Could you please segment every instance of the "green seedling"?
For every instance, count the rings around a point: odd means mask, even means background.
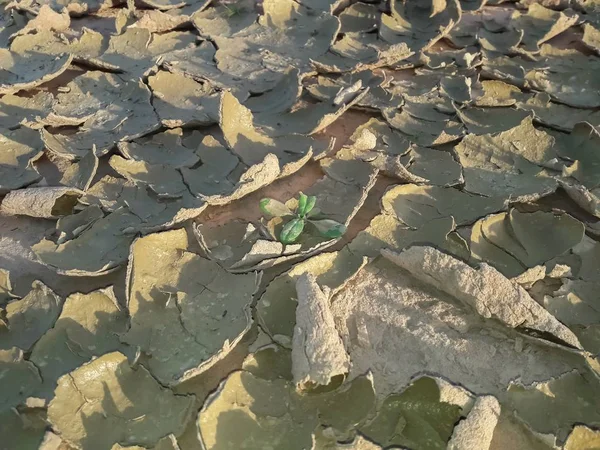
[[[346,232],[346,226],[334,220],[328,219],[315,219],[320,215],[320,211],[316,206],[316,196],[307,196],[300,191],[296,209],[294,212],[283,203],[273,199],[265,198],[260,201],[260,208],[266,214],[273,217],[292,217],[283,227],[279,236],[279,241],[284,244],[291,244],[295,242],[303,232],[307,223],[312,224],[322,236],[331,239],[339,238]]]
[[[242,8],[234,4],[229,5],[224,3],[223,5],[225,9],[224,14],[225,18],[230,18],[237,15],[241,14],[242,10]]]

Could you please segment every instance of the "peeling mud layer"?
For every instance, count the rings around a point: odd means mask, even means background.
[[[591,0],[0,0],[0,450],[553,450],[600,449],[600,31],[600,1]]]

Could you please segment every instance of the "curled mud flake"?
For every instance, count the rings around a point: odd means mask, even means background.
[[[594,126],[600,126],[600,112],[594,110],[574,108],[563,104],[552,102],[550,96],[546,93],[537,93],[532,96],[515,103],[518,108],[528,111],[533,112],[535,121],[541,124],[560,131],[571,132],[579,122],[587,122]]]
[[[582,241],[584,234],[584,224],[567,214],[558,214],[540,211],[529,213],[522,213],[514,209],[508,213],[502,213],[488,216],[475,224],[471,233],[471,250],[475,259],[485,261],[495,267],[507,277],[514,277],[521,274],[526,270],[547,262],[568,252]]]
[[[48,92],[40,91],[30,96],[22,96],[11,94],[4,95],[0,100],[0,128],[13,129],[18,128],[19,124],[31,128],[37,128],[41,127],[39,119],[48,115],[51,109],[54,98],[52,94]]]
[[[476,196],[454,188],[446,187],[409,184],[391,187],[384,195],[382,199],[382,208],[384,212],[395,215],[398,219],[411,228],[418,228],[433,219],[452,216],[458,225],[469,224],[486,215],[505,209],[505,202],[500,198],[489,198]]]
[[[564,450],[583,450],[600,446],[600,431],[588,427],[584,425],[575,425],[564,445]]]
[[[188,191],[180,172],[166,164],[149,164],[145,162],[128,160],[116,155],[110,157],[109,163],[112,168],[123,177],[136,185],[141,187],[147,186],[157,195],[162,198],[180,198]]]
[[[59,378],[54,397],[48,406],[48,420],[63,439],[74,445],[92,449],[106,449],[117,443],[147,447],[153,446],[162,438],[171,433],[178,435],[182,433],[187,422],[191,417],[195,397],[175,395],[172,391],[161,386],[143,366],[131,367],[126,356],[118,352],[113,352],[100,357]]]
[[[562,50],[547,44],[543,44],[539,62],[534,66],[529,68],[525,77],[529,86],[534,89],[549,94],[554,101],[578,108],[595,108],[600,106],[599,82],[591,73],[600,69],[600,58],[593,56],[587,56],[577,50],[571,49]]]
[[[9,301],[16,297],[12,291],[13,289],[11,281],[10,272],[4,269],[0,269],[0,307],[2,307]]]
[[[0,349],[9,349],[16,347],[28,352],[36,341],[53,326],[62,308],[63,300],[40,281],[33,281],[32,289],[26,296],[21,299],[11,301],[5,306],[2,314],[3,318],[0,322]]]
[[[47,149],[59,157],[71,160],[79,160],[95,147],[97,156],[105,155],[121,140],[132,140],[150,133],[160,127],[156,113],[150,102],[151,92],[142,81],[123,81],[118,76],[97,71],[91,71],[79,76],[68,84],[69,91],[58,95],[53,108],[54,115],[77,121],[82,125],[74,134],[53,134],[46,130],[42,130],[42,138]]]
[[[333,123],[347,110],[361,101],[369,91],[369,87],[359,87],[355,92],[350,88],[344,88],[338,93],[339,97],[334,98],[333,101],[322,102],[316,105],[310,104],[295,109],[291,112],[283,113],[272,112],[267,111],[256,115],[256,123],[268,132],[270,136],[278,137],[292,134],[309,135],[315,134]],[[347,89],[347,93],[342,90]]]
[[[349,252],[344,250],[339,252],[322,253],[297,264],[287,272],[274,279],[267,288],[257,304],[257,319],[264,331],[281,345],[287,348],[292,348],[292,339],[296,320],[295,313],[297,302],[296,282],[300,276],[306,273],[314,274],[319,285],[326,286],[333,292],[340,290],[358,271],[367,261],[365,257],[353,255]]]
[[[477,44],[477,36],[482,26],[481,19],[478,13],[466,10],[463,6],[463,13],[459,22],[449,31],[445,37],[452,45],[458,48],[465,48],[473,46]],[[467,0],[471,4],[474,2]]]
[[[341,73],[371,70],[400,63],[414,54],[405,43],[397,44],[390,44],[379,38],[377,34],[373,33],[349,32],[331,46],[329,51],[320,57],[311,59],[311,64],[321,73]]]
[[[71,295],[66,299],[61,313],[52,329],[48,330],[33,347],[30,359],[39,369],[43,382],[38,395],[51,400],[58,379],[63,375],[75,369],[93,358],[117,350],[121,350],[124,346],[119,340],[119,335],[125,333],[127,329],[127,316],[120,306],[114,295],[112,287],[85,294],[77,293]]]
[[[510,382],[519,377],[526,383],[561,374],[575,366],[583,368],[585,364],[580,355],[560,347],[536,340],[527,340],[525,351],[517,352],[515,344],[517,338],[523,339],[523,335],[493,320],[486,320],[473,309],[440,290],[418,280],[385,259],[378,259],[365,266],[344,288],[333,296],[331,306],[336,325],[352,362],[350,379],[371,368],[379,396],[383,396],[398,391],[399,387],[408,385],[415,376],[424,372],[433,373],[459,384],[474,393],[490,393],[501,397]],[[451,421],[448,438],[455,422]],[[461,406],[457,406],[460,415]]]
[[[182,140],[183,129],[178,128],[171,130],[145,137],[140,138],[130,142],[121,142],[117,146],[121,154],[128,159],[138,161],[143,161],[150,164],[167,164],[178,169],[185,167],[191,167],[196,165],[200,162],[200,158],[196,153],[194,148],[183,145]]]
[[[518,126],[498,134],[468,135],[455,147],[460,162],[464,169],[465,189],[470,192],[482,195],[503,197],[515,201],[533,201],[555,191],[558,183],[552,173],[544,167],[555,167],[556,155],[555,139],[550,135],[533,127],[532,118],[526,117]]]
[[[228,36],[232,36],[253,24],[257,20],[258,16],[256,5],[254,0],[242,0],[236,2],[232,5],[226,2],[214,5],[210,8],[198,11],[192,16],[193,24],[198,30],[201,36],[209,38]]]
[[[36,187],[12,191],[6,195],[2,201],[0,208],[0,212],[10,215],[24,215],[37,218],[54,219],[72,214],[74,208],[83,192],[76,188],[64,187]]]
[[[564,177],[571,177],[575,179],[587,188],[591,190],[600,186],[600,150],[597,149],[600,144],[600,133],[595,127],[588,123],[584,122],[575,125],[569,136],[559,143],[559,155],[574,162],[563,170]]]
[[[453,450],[478,450],[489,449],[493,438],[494,432],[500,416],[501,407],[497,399],[493,396],[481,396],[476,399],[473,407],[466,418],[460,422],[454,429],[452,436],[448,444],[448,449]]]
[[[516,86],[497,80],[483,80],[481,83],[482,94],[475,100],[475,105],[481,107],[501,107],[514,105],[522,96],[522,91]]]
[[[340,33],[357,32],[368,32],[377,28],[380,12],[377,5],[359,2],[353,4],[346,8],[338,15],[341,23]]]
[[[340,5],[343,5],[343,0],[300,0],[297,2],[315,11],[324,11],[334,13]]]
[[[567,180],[559,180],[559,185],[569,196],[574,202],[586,211],[600,219],[600,189],[598,188],[589,190],[584,186],[578,183]]]
[[[228,147],[234,153],[248,166],[260,163],[269,154],[275,154],[279,159],[282,175],[289,175],[301,167],[312,157],[328,151],[332,143],[324,145],[320,142],[308,137],[294,134],[280,137],[272,137],[255,127],[252,112],[246,108],[229,92],[224,92],[222,99],[219,117],[219,124]]]
[[[61,184],[83,191],[87,191],[89,188],[95,176],[99,166],[99,159],[94,150],[93,150],[85,155],[78,161],[71,164],[65,171],[60,181]]]
[[[43,152],[43,145],[38,132],[25,128],[20,128],[14,131],[0,130],[0,195],[4,195],[13,190],[28,186],[40,180],[42,178],[32,163],[42,156]]]
[[[455,423],[461,417],[460,407],[442,401],[440,397],[440,391],[435,379],[423,376],[415,381],[402,392],[389,395],[384,400],[375,417],[360,429],[361,433],[384,448],[392,448],[401,447],[416,448],[445,449]]]
[[[421,119],[416,117],[406,110],[399,111],[395,109],[388,108],[383,110],[383,114],[390,126],[400,131],[412,142],[417,145],[424,146],[433,146],[445,144],[457,141],[466,133],[463,124],[455,120],[450,116],[440,117],[441,120],[432,121],[427,119]]]
[[[197,38],[193,33],[182,31],[174,31],[158,34],[153,34],[147,29],[129,27],[122,34],[111,36],[107,50],[99,58],[100,62],[107,63],[125,73],[124,77],[132,81],[149,74],[152,68],[156,66],[163,56],[168,55],[175,57],[182,51],[194,48]]]
[[[335,377],[344,377],[349,371],[350,361],[335,326],[333,318],[329,309],[329,289],[323,291],[317,283],[314,275],[307,273],[300,276],[296,283],[298,305],[296,309],[296,322],[292,342],[292,367],[295,383],[302,390],[308,390],[320,386],[326,386],[332,382]]]
[[[221,96],[213,92],[212,86],[208,83],[199,83],[188,77],[163,71],[159,71],[156,75],[148,76],[148,84],[153,93],[152,103],[163,125],[169,128],[205,126],[218,122],[218,104]]]
[[[284,72],[283,76],[273,88],[259,95],[253,96],[248,99],[244,102],[244,106],[251,110],[253,114],[275,114],[289,112],[297,102],[301,95],[302,91],[302,79],[299,69],[291,68]]]
[[[524,56],[518,56],[510,57],[496,51],[490,51],[482,50],[482,57],[483,63],[482,65],[481,76],[495,80],[500,80],[518,87],[522,89],[529,86],[526,80],[527,73],[536,67],[536,63],[529,58]]]
[[[327,426],[332,436],[342,441],[349,440],[351,430],[364,422],[374,405],[375,395],[371,378],[367,375],[359,378],[333,391],[308,395],[302,395],[297,393],[292,383],[283,379],[265,380],[245,371],[236,371],[231,374],[207,400],[200,412],[197,421],[200,439],[205,447],[217,450],[234,450],[250,444],[252,448],[273,448],[306,449],[311,448],[313,430],[319,426]],[[243,433],[233,433],[234,429]]]
[[[592,50],[597,54],[600,54],[600,31],[597,27],[590,23],[586,23],[583,25],[584,33],[582,39],[583,44]]]
[[[458,0],[440,1],[436,0],[413,2],[403,0],[392,2],[391,14],[382,14],[380,27],[378,31],[381,38],[391,44],[406,44],[414,52],[426,50],[450,32],[455,25],[461,20],[462,10]]]
[[[226,204],[243,197],[273,182],[281,173],[278,159],[275,155],[270,153],[265,156],[263,160],[248,167],[233,153],[208,134],[197,147],[195,153],[202,164],[192,168],[181,168],[180,171],[188,188],[193,195],[202,199],[211,205],[219,205]]]
[[[339,158],[349,159],[353,158],[366,162],[386,175],[411,183],[425,183],[437,185],[454,185],[462,182],[462,168],[454,159],[450,152],[411,145],[403,136],[378,119],[372,119],[358,128],[349,139],[350,144],[346,145],[338,154]]]
[[[125,234],[132,235],[139,230],[144,234],[169,228],[186,220],[197,217],[208,205],[203,200],[193,197],[190,193],[185,191],[177,198],[160,198],[155,194],[143,183],[137,185],[130,181],[120,178],[105,176],[92,186],[80,200],[83,205],[96,205],[109,212],[115,212],[120,208],[131,213],[138,219],[138,223],[132,223],[123,230]]]
[[[556,290],[543,296],[543,305],[560,320],[571,328],[575,334],[579,337],[583,347],[596,357],[600,353],[599,340],[600,305],[597,294],[600,284],[597,267],[594,262],[600,254],[600,245],[586,237],[580,244],[571,251],[581,262],[580,267],[576,268],[568,279],[562,279],[562,285]]]
[[[600,217],[600,178],[597,173],[600,162],[600,152],[596,151],[600,139],[600,135],[593,125],[583,122],[575,125],[571,133],[567,136],[560,136],[558,143],[558,152],[560,156],[572,162],[563,168],[563,177],[560,181],[560,185],[575,202],[591,214]]]
[[[475,270],[463,262],[432,247],[412,247],[400,253],[397,253],[384,249],[382,255],[399,266],[409,271],[414,277],[451,295],[477,311],[481,316],[487,319],[495,318],[511,328],[533,331],[533,336],[537,332],[541,337],[545,334],[550,336],[549,342],[555,341],[581,350],[581,345],[575,335],[533,299],[529,295],[525,290],[505,277],[495,269],[483,263]]]
[[[128,305],[131,316],[131,328],[123,339],[131,345],[137,345],[149,357],[148,368],[163,384],[174,385],[202,372],[227,355],[247,332],[252,323],[249,308],[261,274],[253,273],[237,275],[228,273],[215,262],[206,259],[188,250],[190,244],[184,229],[152,234],[136,240],[132,246],[128,271]],[[155,260],[157,253],[161,255],[160,261]]]
[[[363,87],[369,88],[365,95],[360,97],[354,104],[354,108],[361,108],[379,110],[394,102],[399,101],[394,94],[385,89],[391,81],[383,72],[380,74],[371,70],[363,70],[358,72],[345,74],[339,77],[318,76],[317,83],[309,85],[305,87],[309,94],[321,101],[334,101],[339,94],[347,94],[352,91],[356,92]]]
[[[258,14],[254,0],[246,0],[235,5],[225,4],[204,11],[194,16],[194,23],[201,36],[209,38],[215,42],[214,58],[199,64],[177,64],[203,77],[209,77],[230,87],[236,86],[241,100],[245,100],[250,92],[258,94],[271,90],[285,75],[285,70],[291,66],[298,68],[303,73],[310,72],[309,60],[317,58],[326,53],[336,37],[339,29],[339,19],[328,12],[316,12],[292,0],[263,0],[262,5],[263,14]],[[294,26],[290,27],[292,19]]]
[[[579,16],[570,9],[564,12],[554,11],[536,3],[531,3],[526,13],[516,10],[512,15],[511,22],[511,26],[518,30],[522,30],[524,33],[521,45],[525,51],[532,52],[540,52],[540,45],[565,31],[580,21]]]
[[[0,72],[0,94],[9,94],[22,90],[26,90],[34,88],[59,76],[69,67],[73,59],[72,54],[64,54],[57,56],[52,54],[32,53],[15,53],[7,49],[2,48],[0,51],[0,58],[2,69]]]
[[[286,448],[293,450],[302,450],[311,446],[311,433],[317,424],[314,414],[307,414],[300,405],[300,398],[296,395],[288,382],[284,380],[264,380],[256,377],[248,372],[239,371],[231,374],[208,399],[198,415],[198,427],[200,438],[205,447],[217,450],[233,450],[249,443],[255,448],[264,448],[268,446]]]
[[[0,412],[5,412],[25,402],[25,399],[33,394],[42,382],[39,372],[35,365],[24,359],[23,351],[15,346],[4,350],[0,350],[0,372],[2,375],[2,384],[0,387]]]
[[[46,4],[42,4],[37,15],[32,19],[18,32],[13,35],[14,38],[19,35],[26,34],[33,32],[38,32],[44,30],[49,30],[59,32],[68,31],[71,24],[70,16],[68,12],[65,8],[59,13],[54,11],[51,7]]]
[[[189,3],[193,3],[193,1],[169,0],[141,0],[141,3],[145,6],[149,8],[153,8],[162,11],[167,11],[173,9],[185,7],[184,6]]]
[[[137,21],[130,25],[131,28],[142,28],[147,29],[153,33],[160,33],[170,31],[181,28],[186,27],[191,25],[191,16],[182,10],[177,9],[165,12],[158,10],[146,10],[136,11],[136,15]]]
[[[600,396],[600,386],[597,378],[588,372],[580,372],[574,370],[556,377],[529,384],[514,382],[508,387],[507,396],[507,406],[513,409],[519,417],[523,420],[536,432],[557,435],[560,440],[564,440],[574,424],[583,423],[596,426],[600,423],[600,411],[597,404],[588,400]]]
[[[52,268],[61,274],[73,276],[98,276],[110,273],[126,262],[128,253],[128,247],[136,235],[126,232],[131,229],[137,229],[140,224],[140,219],[125,209],[121,208],[94,222],[90,227],[74,238],[61,243],[56,243],[46,238],[31,247],[33,251],[42,263]]]
[[[514,128],[520,125],[531,114],[527,111],[508,107],[504,108],[497,107],[493,108],[477,108],[467,107],[463,109],[457,109],[457,114],[460,119],[465,125],[469,133],[477,135],[489,134],[493,134],[506,131]]]
[[[57,243],[61,243],[74,238],[86,230],[96,221],[103,218],[104,214],[101,208],[95,204],[90,206],[87,206],[75,213],[59,219],[56,224],[56,234],[58,237]]]

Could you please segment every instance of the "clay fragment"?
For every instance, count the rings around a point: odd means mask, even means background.
[[[131,327],[123,339],[128,344],[140,347],[141,351],[152,357],[147,361],[150,372],[165,385],[176,385],[206,370],[228,354],[249,330],[252,321],[249,309],[257,285],[260,281],[260,274],[254,273],[235,275],[228,273],[215,262],[208,260],[188,250],[190,243],[184,229],[155,233],[136,240],[132,245],[128,270],[128,306],[131,316]],[[158,251],[161,256],[159,263],[155,257]]]
[[[54,325],[55,321],[59,315],[63,304],[63,299],[59,297],[49,288],[39,281],[34,281],[30,292],[21,299],[10,301],[4,308],[0,322],[0,349],[6,350],[16,347],[24,351],[29,351],[35,342]]]
[[[156,75],[148,76],[148,84],[153,93],[153,105],[163,125],[169,128],[184,127],[193,127],[207,125],[218,122],[218,110],[219,96],[213,92],[212,86],[208,83],[201,84],[188,77],[163,71],[159,71]]]
[[[348,374],[350,361],[335,327],[334,321],[329,309],[328,288],[324,292],[317,283],[314,275],[307,273],[298,278],[296,282],[298,305],[296,309],[296,323],[292,340],[292,369],[295,383],[302,390],[328,385],[336,377]]]
[[[75,188],[61,187],[35,187],[24,189],[16,190],[7,194],[2,201],[0,208],[0,212],[10,215],[24,215],[37,218],[54,219],[72,214],[73,209],[83,192]]]
[[[460,407],[441,400],[440,395],[440,389],[435,379],[427,377],[419,377],[400,393],[395,393],[386,397],[373,420],[360,429],[364,435],[385,448],[428,448],[441,450],[445,448],[455,423],[460,418]]]
[[[569,436],[564,447],[565,450],[584,450],[587,448],[592,448],[600,445],[600,432],[584,425],[575,425]]]
[[[529,329],[539,333],[546,333],[561,342],[580,350],[581,346],[576,336],[535,301],[529,295],[524,289],[508,280],[496,270],[484,263],[476,270],[462,262],[431,247],[412,247],[400,253],[384,249],[382,255],[399,266],[407,270],[414,276],[446,292],[469,305],[485,318],[496,318],[511,328]]]
[[[39,372],[35,365],[25,359],[22,350],[16,347],[12,347],[4,350],[0,350],[0,371],[3,381],[0,387],[0,412],[4,412],[23,403],[28,396],[32,395],[42,382]]]
[[[70,240],[60,243],[45,239],[32,246],[32,250],[42,262],[62,274],[73,276],[99,276],[112,272],[127,261],[128,247],[134,238],[134,234],[128,231],[140,226],[140,219],[125,209],[121,208],[94,222],[92,226]]]
[[[490,448],[494,432],[496,426],[500,415],[501,407],[497,399],[492,396],[482,396],[477,398],[473,407],[466,418],[457,425],[448,444],[448,449],[455,450],[473,450],[486,449]]]
[[[54,397],[48,406],[48,420],[63,439],[75,445],[93,449],[111,448],[114,443],[129,445],[153,446],[163,437],[170,433],[181,434],[192,412],[195,397],[175,395],[172,391],[161,386],[142,365],[132,368],[124,354],[113,352],[96,359],[59,378]]]
[[[77,293],[70,295],[65,301],[62,311],[52,329],[48,330],[33,347],[30,359],[39,369],[43,382],[38,395],[51,400],[58,379],[63,375],[75,369],[93,358],[113,351],[120,350],[125,346],[119,341],[118,336],[127,330],[127,319],[126,314],[119,305],[111,287],[86,294]]]
[[[70,54],[61,54],[59,57],[51,54],[24,54],[14,53],[7,49],[2,48],[0,51],[0,59],[3,69],[0,73],[0,94],[10,94],[23,90],[32,89],[61,75],[69,67],[74,57]]]
[[[0,195],[6,194],[12,190],[28,186],[40,180],[41,177],[33,163],[43,155],[43,144],[37,132],[26,128],[20,128],[14,131],[0,130]]]
[[[541,167],[556,167],[556,154],[555,139],[550,135],[533,127],[531,117],[526,117],[518,126],[497,134],[467,135],[455,148],[464,170],[465,189],[470,192],[488,196],[503,196],[514,200],[521,199],[525,201],[532,201],[554,191],[558,184],[552,173]]]
[[[552,434],[565,437],[571,430],[574,424],[581,423],[598,424],[600,419],[600,412],[596,405],[588,402],[587,398],[593,398],[599,394],[600,386],[598,379],[588,372],[581,373],[577,370],[572,370],[556,377],[532,383],[521,383],[517,381],[511,383],[507,391],[507,403],[526,424],[538,433]],[[544,411],[550,415],[543,416],[538,413]]]

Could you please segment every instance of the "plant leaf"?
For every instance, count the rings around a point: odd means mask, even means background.
[[[289,215],[293,215],[293,212],[283,203],[273,199],[269,198],[262,198],[259,204],[262,211],[266,214],[272,216],[280,217]]]
[[[306,206],[304,210],[304,216],[306,216],[312,211],[315,206],[316,202],[316,196],[309,196],[307,202]]]
[[[294,218],[285,225],[282,230],[280,236],[280,242],[284,244],[290,244],[295,242],[302,232],[304,228],[305,224],[304,219],[300,218]]]
[[[312,220],[310,221],[324,237],[332,238],[336,238],[340,237],[345,233],[346,229],[345,225],[333,220],[329,219],[325,219],[321,220]]]
[[[304,217],[307,204],[308,200],[307,196],[301,192],[299,194],[298,205],[296,210],[296,214],[301,217]]]
[[[316,217],[320,215],[322,211],[321,210],[321,209],[317,207],[312,209],[306,213],[306,217],[309,218]]]

